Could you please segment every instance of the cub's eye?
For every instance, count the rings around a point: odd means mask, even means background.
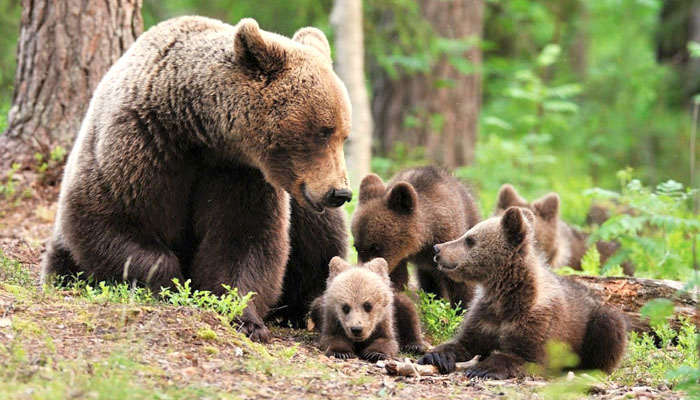
[[[382,249],[380,245],[376,244],[374,244],[370,246],[369,250],[372,254],[376,254],[380,253]]]
[[[335,130],[335,128],[331,127],[324,127],[320,129],[320,134],[323,139],[327,139],[331,137]]]
[[[363,305],[364,310],[369,313],[372,309],[372,304],[368,302],[365,302]]]
[[[351,308],[348,304],[344,304],[342,307],[342,309],[343,313],[348,314],[350,312]]]
[[[475,244],[475,240],[471,237],[466,237],[465,242],[468,247],[473,247]]]

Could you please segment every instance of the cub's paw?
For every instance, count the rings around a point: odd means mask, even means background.
[[[346,360],[355,357],[354,353],[350,352],[346,352],[329,350],[326,353],[327,356],[337,358],[342,360]]]
[[[417,363],[420,364],[432,365],[436,366],[441,374],[447,374],[455,371],[456,367],[456,355],[452,352],[431,352],[424,355]]]
[[[507,372],[503,371],[498,371],[487,368],[484,368],[477,366],[469,368],[465,371],[465,375],[469,378],[478,378],[487,379],[502,380],[510,378]]]
[[[400,350],[403,352],[417,354],[423,354],[426,352],[427,348],[426,344],[421,342],[415,342],[417,343],[412,343],[403,345]]]
[[[253,341],[263,343],[268,343],[271,338],[271,334],[267,327],[261,324],[258,324],[251,321],[242,321],[241,324],[241,331]]]
[[[361,354],[361,358],[370,362],[376,362],[380,360],[384,360],[390,358],[387,354],[379,352],[373,351],[367,351],[369,352],[364,352]]]

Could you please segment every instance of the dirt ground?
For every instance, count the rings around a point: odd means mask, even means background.
[[[412,378],[387,376],[378,366],[357,360],[342,361],[326,357],[316,347],[317,334],[308,331],[273,328],[273,342],[264,346],[251,343],[210,312],[158,304],[140,305],[90,302],[69,292],[46,293],[3,285],[0,281],[0,345],[8,349],[22,349],[23,355],[7,360],[10,352],[0,352],[0,365],[13,365],[17,370],[11,373],[15,384],[4,394],[14,398],[109,398],[122,390],[129,390],[125,398],[320,398],[347,399],[392,397],[400,399],[447,398],[562,398],[561,386],[538,379],[495,381],[471,380],[458,373],[446,376]],[[46,238],[50,235],[56,208],[57,187],[37,185],[32,174],[24,174],[17,183],[25,194],[17,201],[0,203],[0,248],[6,257],[17,260],[30,271],[33,281],[38,280],[38,265]],[[587,395],[599,398],[680,398],[666,388],[621,387],[609,381],[593,385]]]

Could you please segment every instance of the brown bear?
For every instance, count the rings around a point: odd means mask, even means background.
[[[511,206],[501,217],[494,217],[477,224],[458,239],[435,246],[435,257],[440,269],[456,280],[480,283],[479,289],[462,323],[460,333],[453,339],[432,349],[418,363],[437,365],[441,372],[446,373],[455,370],[455,362],[468,360],[477,354],[483,358],[465,373],[470,377],[503,379],[518,376],[524,363],[543,363],[547,362],[546,343],[553,340],[565,343],[579,356],[578,369],[599,369],[611,373],[623,355],[626,343],[626,322],[619,312],[603,304],[585,287],[570,279],[556,275],[547,267],[533,246],[535,217],[530,210]]]
[[[357,355],[361,358],[372,362],[393,357],[398,351],[394,322],[394,313],[393,300],[395,295],[392,290],[386,260],[377,258],[355,268],[339,257],[334,257],[329,264],[330,271],[326,291],[314,303],[312,316],[317,327],[320,327],[321,335],[320,341],[323,351],[329,356],[346,359]]]
[[[569,266],[574,269],[581,270],[581,261],[587,250],[587,243],[589,235],[569,225],[560,218],[560,197],[555,193],[550,193],[533,202],[529,203],[517,193],[512,185],[506,184],[501,187],[498,196],[498,200],[495,215],[502,215],[506,209],[512,206],[516,206],[530,209],[535,215],[535,234],[538,246],[544,253],[547,261],[552,268],[558,268],[564,266]],[[619,248],[619,242],[597,241],[596,247],[600,255],[600,261],[603,265]],[[634,267],[628,262],[622,264],[623,270],[627,275],[633,275]]]
[[[333,71],[329,45],[321,30],[303,27],[291,39],[259,29],[256,20],[244,19],[234,26],[203,17],[180,17],[160,23],[143,34],[106,74],[95,91],[68,162],[62,185],[54,232],[42,267],[44,280],[50,274],[72,275],[81,272],[98,280],[122,279],[141,282],[156,290],[171,283],[172,278],[191,279],[193,288],[223,293],[222,283],[256,294],[241,318],[242,330],[254,340],[266,341],[270,335],[262,320],[279,299],[290,252],[290,195],[296,202],[291,208],[312,210],[321,214],[325,208],[338,207],[350,199],[342,146],[350,131],[350,104],[345,87]],[[345,235],[334,235],[329,250],[302,243],[296,254],[320,252],[329,257],[344,248]],[[324,225],[333,233],[346,230],[336,219],[309,213],[302,223]]]
[[[352,219],[351,228],[359,260],[364,262],[376,257],[381,257],[387,260],[395,290],[402,290],[408,283],[407,262],[417,265],[420,288],[450,300],[452,304],[461,303],[464,308],[471,299],[472,287],[461,283],[455,283],[435,268],[432,251],[435,244],[451,240],[459,236],[479,221],[480,217],[474,200],[468,189],[446,171],[432,166],[407,169],[397,174],[386,185],[376,174],[369,174],[361,181],[358,205]],[[420,337],[420,333],[413,330],[416,325],[410,322],[418,319],[414,306],[395,313],[399,322],[399,336]],[[415,350],[422,350],[420,345]]]

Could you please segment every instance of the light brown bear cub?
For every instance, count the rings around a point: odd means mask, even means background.
[[[495,215],[502,215],[509,207],[514,206],[526,208],[532,211],[535,216],[535,234],[538,248],[545,254],[547,263],[553,268],[557,268],[568,265],[574,269],[581,269],[581,261],[587,250],[587,243],[589,235],[569,225],[560,218],[560,197],[555,193],[550,193],[531,203],[519,195],[513,186],[504,183],[499,192]],[[596,247],[600,255],[600,261],[603,265],[620,247],[619,242],[597,241]],[[625,273],[629,275],[633,275],[634,267],[626,261],[622,266]]]
[[[387,262],[383,259],[377,258],[360,266],[354,267],[336,255],[330,262],[327,288],[323,295],[314,301],[312,306],[314,322],[321,327],[321,346],[327,355],[345,359],[358,355],[362,359],[374,361],[394,356],[398,350],[393,317],[393,294],[388,274]]]
[[[458,239],[434,247],[439,268],[455,280],[480,283],[480,288],[463,321],[460,333],[453,339],[436,347],[422,358],[419,363],[436,365],[443,374],[455,370],[455,362],[468,360],[479,354],[482,360],[466,372],[467,376],[501,379],[518,376],[524,363],[546,363],[546,343],[551,340],[567,343],[579,358],[578,369],[600,369],[609,373],[615,368],[622,356],[626,345],[626,324],[621,314],[598,301],[587,288],[565,277],[557,276],[548,269],[533,247],[535,218],[532,211],[512,206],[500,217],[494,217],[478,224]]]
[[[432,251],[434,245],[456,238],[478,222],[480,218],[475,202],[468,189],[446,171],[429,166],[406,169],[400,172],[385,184],[376,174],[369,174],[361,182],[358,207],[352,218],[352,231],[359,260],[364,262],[379,256],[387,260],[395,290],[402,290],[408,283],[407,263],[411,262],[418,267],[418,278],[421,289],[450,300],[452,304],[460,303],[466,307],[472,296],[472,286],[453,282],[435,267]],[[412,303],[396,301],[397,327],[401,341],[402,350],[420,352],[424,350],[417,313]]]

